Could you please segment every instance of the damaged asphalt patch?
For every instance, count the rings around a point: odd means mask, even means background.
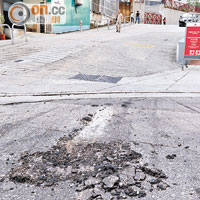
[[[48,151],[31,153],[27,152],[21,155],[18,165],[10,171],[9,178],[12,182],[21,183],[32,184],[39,187],[55,187],[59,182],[69,180],[73,182],[76,186],[77,198],[81,200],[92,199],[125,199],[135,197],[141,198],[146,196],[149,192],[166,190],[169,186],[166,182],[167,177],[162,170],[147,165],[149,164],[141,164],[142,162],[143,155],[131,148],[130,144],[118,141],[107,143],[96,142],[94,143],[74,143],[73,140],[82,130],[76,130],[73,134],[68,137],[64,137],[60,138],[56,145],[52,146]],[[92,116],[91,115],[81,120],[91,122]],[[68,144],[71,143],[70,152],[68,149]]]

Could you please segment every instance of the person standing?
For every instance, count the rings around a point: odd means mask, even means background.
[[[139,22],[137,23],[140,24],[140,14],[138,10],[136,14],[136,19],[135,23]]]
[[[163,20],[163,24],[166,25],[166,16]]]
[[[131,12],[131,17],[130,15],[131,20],[131,24],[134,23],[134,14],[135,13]]]
[[[123,20],[123,16],[120,10],[118,12],[116,24],[116,32],[119,32],[120,34],[121,28],[121,24]]]

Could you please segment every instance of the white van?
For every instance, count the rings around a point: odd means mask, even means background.
[[[199,16],[197,14],[193,13],[186,13],[182,15],[179,20],[179,27],[186,27],[186,25],[187,23],[198,22],[198,20]]]

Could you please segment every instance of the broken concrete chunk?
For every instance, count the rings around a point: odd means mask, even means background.
[[[161,190],[165,190],[169,187],[170,187],[167,183],[162,181],[163,182],[160,182],[157,186],[158,189]]]
[[[134,177],[135,175],[135,170],[136,172],[135,167],[131,166],[128,167],[127,167],[122,171],[122,175],[123,174],[129,177]]]
[[[114,172],[116,172],[117,169],[115,169],[117,168],[110,164],[103,164],[101,165],[97,165],[95,166],[95,170],[99,172],[100,171],[110,170]]]
[[[96,186],[93,190],[93,194],[95,194],[92,196],[101,196],[105,194],[105,191],[99,187]]]
[[[155,168],[146,167],[144,166],[140,168],[142,169],[141,170],[145,173],[151,176],[158,178],[162,178],[166,179],[168,177],[162,172],[163,171]]]
[[[142,170],[138,169],[137,168],[136,173],[134,179],[137,181],[142,181],[146,179],[146,175],[145,174]]]
[[[139,191],[138,198],[142,198],[146,196],[147,195],[145,191]]]
[[[110,176],[109,176],[105,178],[104,178],[102,182],[103,182],[106,188],[113,188],[116,182],[117,183],[119,180],[120,179],[116,176],[112,175]]]
[[[93,189],[89,189],[85,190],[79,193],[78,197],[76,198],[79,200],[87,200],[91,198],[92,198],[93,195],[92,190]]]
[[[139,195],[139,191],[137,190],[133,187],[127,187],[129,188],[125,190],[125,194],[131,197],[135,197]]]
[[[85,181],[85,185],[88,186],[90,186],[95,185],[100,183],[100,180],[96,178],[91,177]]]
[[[112,195],[108,192],[105,193],[101,195],[101,196],[103,200],[111,200],[112,199]]]
[[[127,187],[131,185],[135,184],[135,182],[132,176],[130,176],[123,174],[121,174],[119,175],[120,179],[119,186],[122,187]]]

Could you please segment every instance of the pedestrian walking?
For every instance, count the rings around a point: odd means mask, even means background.
[[[166,16],[163,20],[163,25],[166,25]]]
[[[130,15],[131,20],[131,24],[134,23],[134,14],[135,13],[131,12],[131,17]]]
[[[140,24],[140,14],[138,10],[136,14],[136,19],[135,23],[139,22],[137,23]]]
[[[121,28],[121,24],[123,20],[123,16],[120,10],[119,9],[117,17],[116,21],[117,19],[116,24],[116,32],[119,32],[120,34]]]

